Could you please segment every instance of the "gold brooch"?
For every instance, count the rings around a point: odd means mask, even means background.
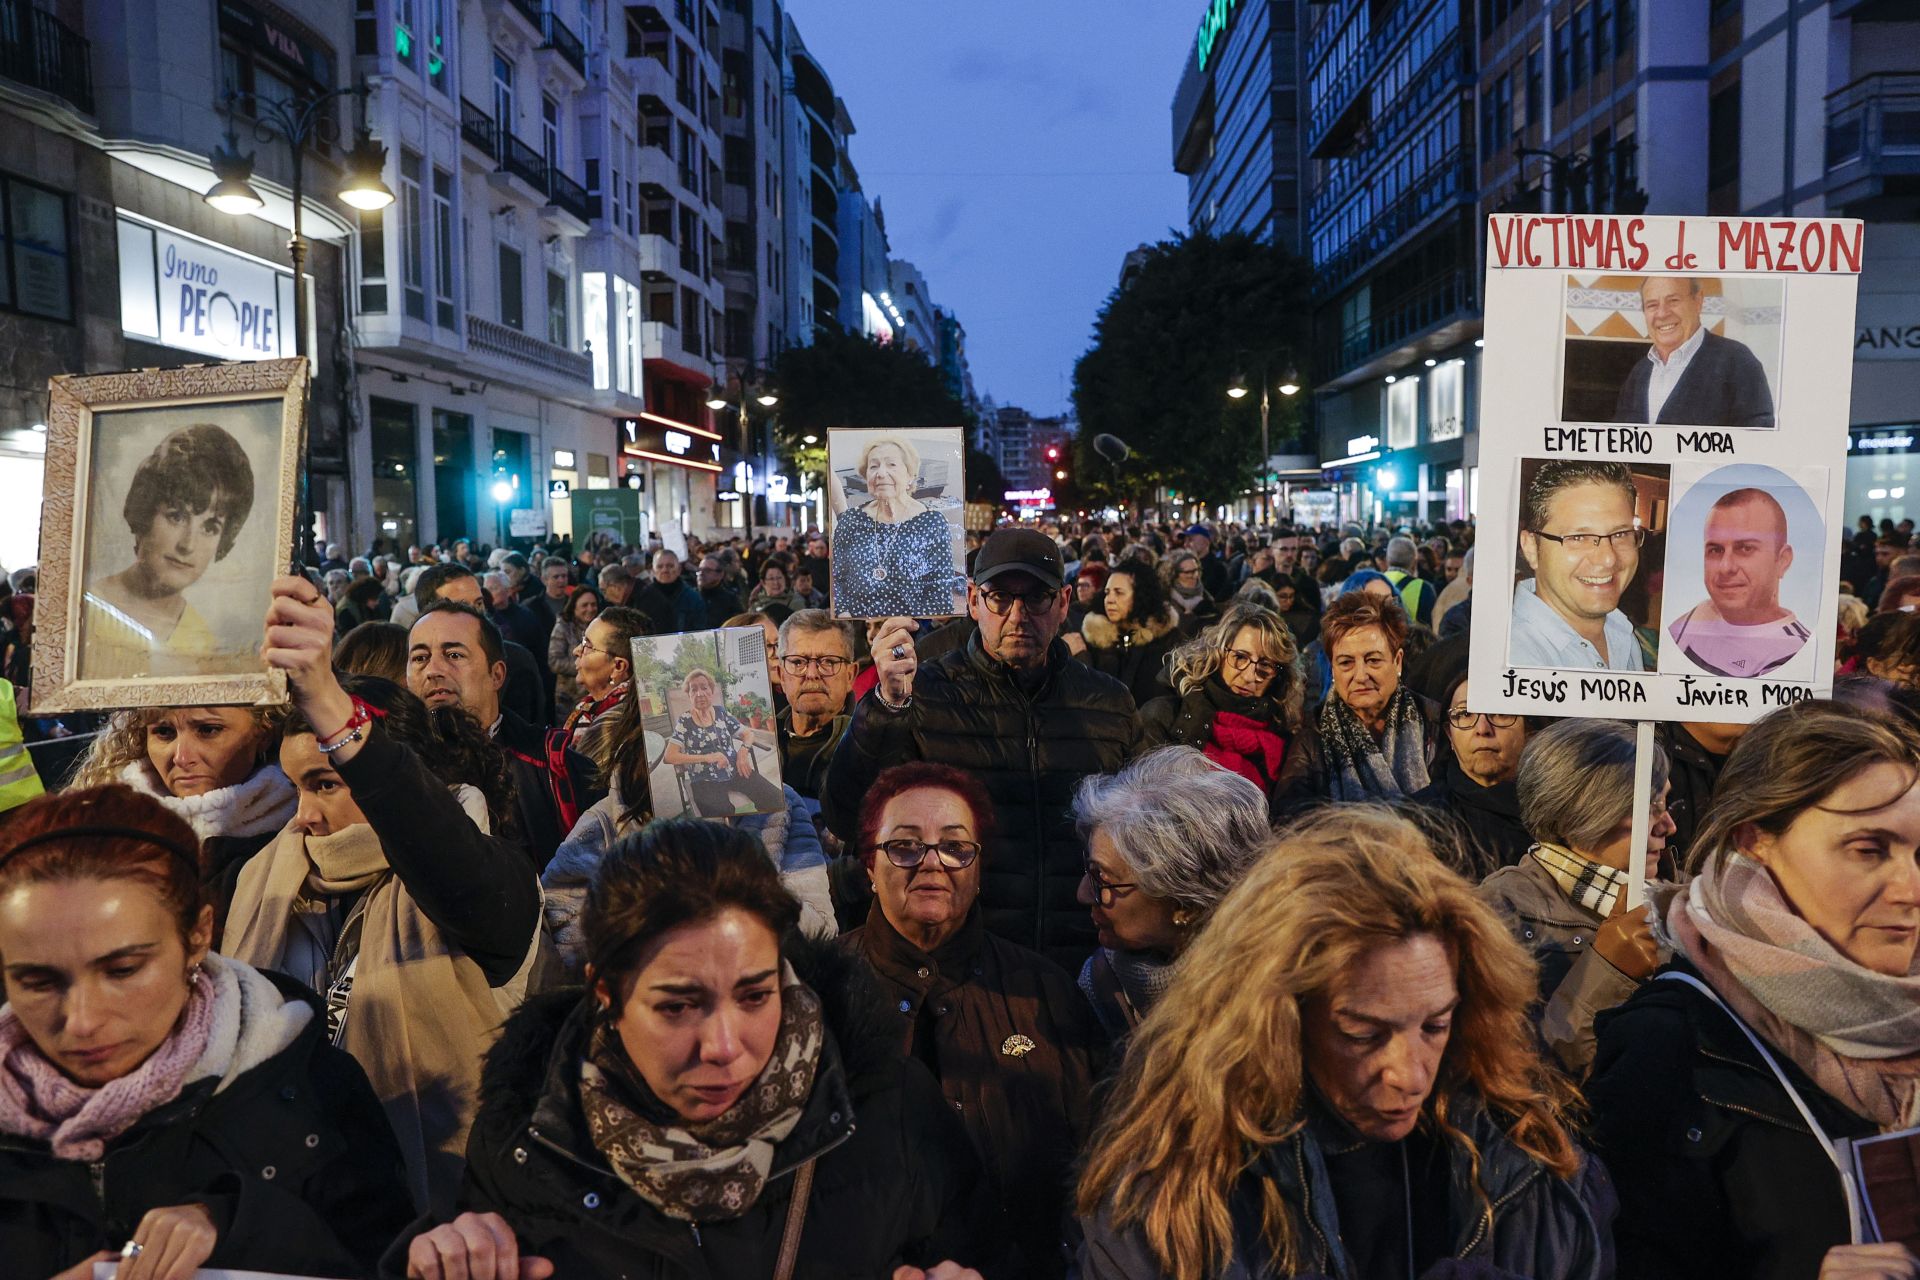
[[[1017,1033],[1008,1037],[1001,1046],[1000,1052],[1004,1055],[1019,1058],[1033,1050],[1036,1046],[1034,1041],[1025,1035]]]

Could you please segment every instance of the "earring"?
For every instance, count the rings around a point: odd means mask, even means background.
[[[1179,928],[1188,928],[1191,922],[1191,915],[1184,909],[1176,909],[1172,915],[1172,923]]]

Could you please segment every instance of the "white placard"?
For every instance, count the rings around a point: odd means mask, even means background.
[[[1479,461],[1489,499],[1479,509],[1470,698],[1473,711],[1741,723],[1831,689],[1857,287],[1864,233],[1859,220],[1496,215],[1488,223]]]
[[[509,531],[511,537],[543,537],[549,532],[548,513],[543,509],[522,508],[509,510]]]

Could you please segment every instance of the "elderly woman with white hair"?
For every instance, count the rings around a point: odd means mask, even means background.
[[[1073,813],[1088,847],[1078,900],[1090,908],[1100,946],[1083,967],[1078,981],[1106,1032],[1118,1041],[1136,1027],[1170,982],[1172,965],[1217,906],[1260,856],[1269,840],[1266,798],[1257,785],[1186,745],[1151,750],[1115,774],[1085,779],[1074,798]]]
[[[1496,870],[1481,883],[1480,896],[1503,914],[1515,934],[1540,963],[1537,1013],[1544,1044],[1569,1071],[1583,1075],[1595,1055],[1594,1016],[1625,1001],[1663,962],[1646,911],[1626,909],[1633,822],[1635,735],[1630,725],[1612,720],[1566,719],[1529,738],[1522,750],[1516,782],[1521,820],[1534,842],[1517,864]],[[1654,747],[1647,866],[1655,869],[1674,826],[1666,808],[1670,766],[1663,750]]]
[[[920,487],[921,459],[913,444],[902,436],[884,436],[865,444],[856,468],[869,499],[862,505],[852,506],[838,471],[828,467],[829,499],[835,519],[831,564],[831,597],[836,615],[855,617],[935,617],[962,613],[964,581],[956,571],[953,536],[946,518],[915,496]]]

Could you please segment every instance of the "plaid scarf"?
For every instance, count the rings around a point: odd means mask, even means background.
[[[661,1212],[674,1219],[697,1222],[738,1218],[752,1207],[765,1184],[777,1144],[795,1129],[814,1085],[824,1039],[824,1024],[818,997],[783,964],[781,1019],[772,1055],[753,1085],[722,1115],[700,1124],[652,1120],[640,1099],[652,1097],[609,1026],[596,1031],[581,1069],[580,1095],[592,1142],[622,1181]]]
[[[1626,872],[1594,861],[1566,847],[1540,841],[1529,848],[1529,853],[1550,875],[1572,903],[1598,915],[1603,920],[1611,917],[1627,882]]]

